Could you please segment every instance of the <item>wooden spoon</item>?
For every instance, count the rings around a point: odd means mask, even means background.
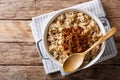
[[[81,53],[76,53],[68,57],[63,64],[63,70],[66,72],[72,72],[77,69],[81,66],[87,53],[93,49],[95,47],[103,42],[107,39],[109,38],[114,34],[115,34],[117,30],[115,29],[117,28],[113,28],[111,29],[104,35],[95,43],[94,44],[94,45],[85,51]]]

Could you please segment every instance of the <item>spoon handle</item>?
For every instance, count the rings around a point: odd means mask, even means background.
[[[112,35],[116,33],[117,29],[116,31],[116,28],[112,28],[104,35],[94,44],[93,45],[93,46],[89,48],[89,49],[85,51],[85,55],[86,54],[90,51],[95,47],[103,42],[107,39],[111,37]]]

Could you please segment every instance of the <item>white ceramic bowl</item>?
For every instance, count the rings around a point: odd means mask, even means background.
[[[63,65],[51,55],[48,50],[47,41],[47,34],[49,25],[54,21],[55,18],[56,20],[56,16],[57,18],[60,14],[70,11],[75,11],[82,12],[92,17],[97,23],[103,35],[105,34],[105,30],[103,24],[101,22],[95,15],[88,11],[80,9],[66,9],[68,10],[64,10],[59,12],[54,16],[51,18],[46,27],[44,32],[43,41],[43,46],[45,49],[45,51],[50,59],[55,63],[61,66]],[[95,64],[96,61],[100,58],[103,53],[105,49],[105,42],[103,42],[101,46],[101,50],[96,57],[85,66],[82,68],[80,69],[84,69],[91,66],[91,65]]]

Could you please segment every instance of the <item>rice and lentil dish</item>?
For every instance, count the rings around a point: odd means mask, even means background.
[[[93,18],[84,13],[75,11],[69,11],[61,14],[57,17],[55,19],[49,26],[48,30],[47,39],[48,49],[51,55],[61,63],[63,63],[67,57],[68,57],[73,54],[81,52],[83,52],[93,45],[102,35],[98,26],[96,22]],[[84,63],[88,63],[93,59],[96,57],[97,53],[99,53],[100,49],[100,45],[99,45],[93,49],[89,52],[85,58]]]

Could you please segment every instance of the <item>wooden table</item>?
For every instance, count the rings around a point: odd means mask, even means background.
[[[95,65],[87,69],[80,71],[69,76],[63,78],[60,74],[59,72],[54,74],[47,75],[45,74],[43,65],[41,60],[38,54],[33,37],[31,31],[29,24],[29,21],[30,23],[32,17],[40,15],[49,12],[61,9],[67,7],[71,6],[84,2],[89,1],[87,0],[39,0],[0,0],[0,80],[63,80],[61,79],[68,80],[120,80],[120,41],[119,43],[120,37],[120,32],[119,34],[120,28],[120,0],[101,0],[107,14],[107,18],[109,19],[111,26],[117,27],[118,31],[114,36],[116,44],[118,51],[118,55],[115,57],[111,59]]]

